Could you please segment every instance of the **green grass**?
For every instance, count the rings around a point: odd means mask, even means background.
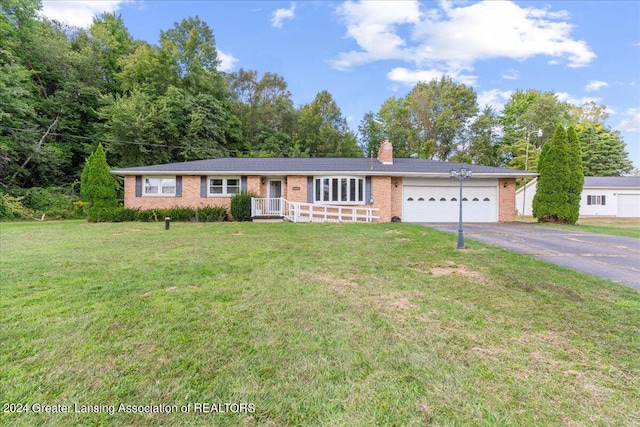
[[[556,228],[579,232],[586,232],[616,236],[640,238],[640,218],[594,217],[581,217],[575,225],[559,224],[553,224],[547,223],[538,225],[543,227]],[[518,217],[518,222],[536,222],[536,219],[532,217]]]
[[[0,402],[17,404],[84,405],[192,405],[189,413],[134,414],[128,413],[61,414],[0,413],[0,425],[130,425],[399,426],[446,425],[640,425],[640,293],[616,284],[468,240],[469,250],[458,251],[450,234],[407,224],[349,225],[322,224],[176,223],[166,232],[162,223],[87,224],[83,222],[1,223]],[[253,405],[254,412],[195,413],[194,403],[243,403]]]

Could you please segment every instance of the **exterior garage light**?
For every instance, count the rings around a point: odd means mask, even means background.
[[[459,183],[459,221],[458,234],[457,249],[464,249],[463,225],[462,224],[462,195],[463,181],[467,179],[471,179],[472,175],[472,171],[467,169],[463,165],[458,171],[454,170],[450,170],[450,179],[458,179]]]

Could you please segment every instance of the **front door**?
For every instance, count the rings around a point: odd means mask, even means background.
[[[268,207],[269,215],[282,216],[282,205],[281,198],[283,195],[282,188],[283,190],[283,181],[280,179],[273,179],[268,181]]]
[[[277,179],[279,180],[269,180],[268,193],[268,198],[281,198],[282,196],[282,180]]]

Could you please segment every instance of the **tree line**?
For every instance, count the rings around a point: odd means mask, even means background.
[[[377,111],[366,112],[356,131],[351,129],[331,93],[322,89],[311,102],[295,107],[285,78],[275,73],[241,69],[228,74],[218,70],[220,62],[212,29],[197,17],[186,18],[160,34],[158,45],[134,39],[118,14],[104,14],[95,18],[88,29],[69,27],[39,16],[40,0],[1,0],[0,5],[0,191],[53,186],[77,189],[81,171],[88,157],[101,142],[111,167],[123,167],[221,157],[352,157],[372,155],[385,137],[393,143],[395,157],[420,157],[535,170],[544,144],[551,139],[558,124],[575,127],[580,144],[585,175],[622,175],[633,171],[621,136],[605,124],[607,108],[593,103],[577,106],[559,101],[556,94],[533,89],[515,91],[500,112],[479,105],[474,89],[446,77],[416,84],[406,96],[388,98]],[[537,137],[537,129],[542,129],[542,137]]]

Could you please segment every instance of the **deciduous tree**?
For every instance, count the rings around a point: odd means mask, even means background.
[[[361,157],[363,152],[358,148],[355,136],[351,131],[337,104],[329,92],[325,90],[319,93],[311,103],[303,105],[300,110],[298,136],[302,149],[308,151],[312,157]]]
[[[463,142],[468,133],[470,121],[477,114],[478,110],[475,91],[471,87],[453,82],[450,77],[444,76],[438,80],[433,80],[428,83],[418,83],[406,97],[407,106],[412,133],[415,137],[415,145],[410,148],[421,157],[448,160],[455,152],[458,144]]]

